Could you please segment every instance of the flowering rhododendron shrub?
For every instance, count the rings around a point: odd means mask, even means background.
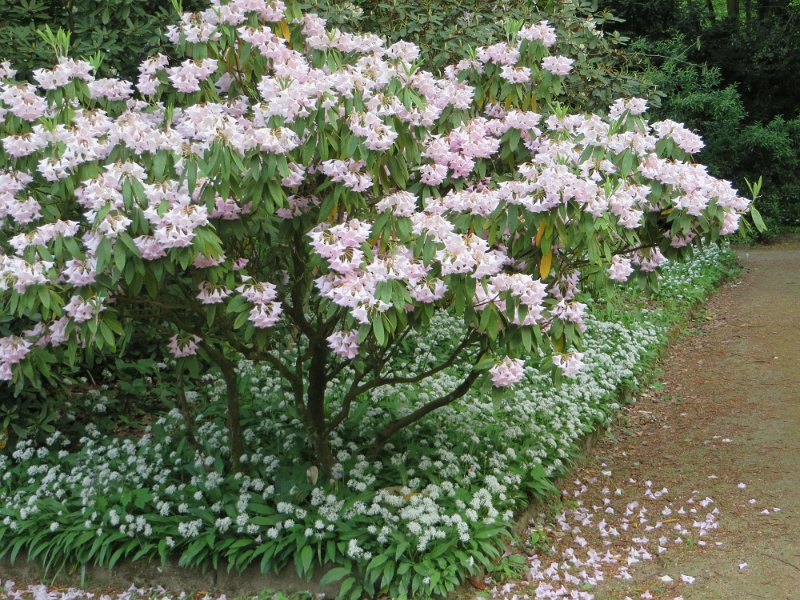
[[[92,63],[62,56],[53,68],[34,71],[34,83],[16,81],[11,64],[0,68],[0,112],[3,151],[0,160],[0,307],[15,318],[15,334],[0,339],[0,377],[21,390],[86,348],[112,350],[140,318],[161,323],[164,344],[180,363],[216,363],[226,383],[233,468],[242,453],[235,356],[269,364],[283,379],[324,473],[333,465],[329,437],[371,389],[413,384],[454,364],[471,365],[464,380],[416,410],[387,423],[374,439],[374,453],[397,431],[462,396],[480,379],[488,389],[510,387],[524,376],[521,356],[541,351],[544,363],[570,377],[580,370],[584,304],[578,300],[582,282],[654,280],[660,264],[734,231],[749,202],[689,158],[703,146],[699,137],[676,122],[647,123],[644,100],[618,100],[605,115],[579,115],[547,102],[574,65],[571,58],[549,54],[556,37],[547,21],[520,27],[513,41],[484,47],[437,78],[417,67],[418,48],[402,41],[387,47],[379,37],[326,29],[324,20],[276,0],[232,0],[183,17],[167,34],[185,59],[172,63],[160,54],[142,61],[137,82],[95,77]],[[424,331],[439,310],[459,316],[465,326],[441,363],[411,376],[399,376],[387,368],[410,331]],[[348,381],[338,412],[326,411],[326,389],[333,378]]]

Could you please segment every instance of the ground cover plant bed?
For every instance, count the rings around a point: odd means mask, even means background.
[[[0,555],[13,560],[20,550],[54,570],[68,563],[113,565],[121,561],[179,557],[182,566],[203,568],[226,563],[234,570],[254,564],[274,570],[290,564],[305,576],[324,563],[338,564],[322,581],[339,581],[342,595],[356,597],[382,590],[392,597],[445,595],[467,576],[491,565],[501,552],[517,510],[554,490],[551,479],[564,472],[584,435],[615,418],[622,388],[634,388],[665,342],[670,326],[684,318],[695,301],[702,299],[733,266],[733,252],[713,246],[697,252],[692,261],[667,265],[658,291],[652,295],[620,290],[614,298],[590,304],[583,371],[555,387],[550,376],[528,368],[523,384],[499,402],[477,390],[405,429],[387,445],[388,461],[371,460],[365,453],[372,433],[389,415],[412,408],[462,376],[458,364],[423,382],[387,393],[376,388],[363,413],[343,422],[332,439],[336,462],[331,481],[321,479],[279,380],[267,370],[241,359],[238,366],[249,400],[242,404],[246,473],[228,474],[223,469],[227,451],[222,381],[218,374],[207,374],[201,387],[186,392],[191,409],[195,444],[188,442],[185,419],[178,408],[159,417],[139,435],[124,436],[87,423],[79,440],[55,432],[44,445],[21,441],[10,455],[0,457]],[[413,372],[436,360],[443,341],[459,334],[459,320],[438,316],[433,337],[411,337],[394,366],[399,372]],[[112,383],[72,401],[75,416],[113,407],[115,389]],[[541,358],[528,358],[533,368]]]

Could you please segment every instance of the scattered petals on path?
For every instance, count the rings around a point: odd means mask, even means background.
[[[203,592],[188,594],[186,592],[172,593],[161,587],[139,588],[132,584],[127,590],[104,593],[87,591],[74,588],[62,588],[40,584],[18,585],[12,580],[6,580],[0,579],[0,599],[5,600],[130,600],[138,598],[150,600],[228,600],[226,595],[216,595]]]
[[[632,579],[637,565],[650,561],[687,541],[704,547],[719,525],[719,511],[713,499],[695,490],[689,497],[676,498],[668,489],[648,480],[642,483],[632,479],[617,487],[610,484],[610,471],[602,471],[602,476],[575,480],[570,487],[562,491],[563,509],[551,519],[542,513],[527,531],[528,539],[545,540],[546,548],[541,543],[529,550],[529,570],[522,581],[495,586],[491,591],[492,597],[511,600],[568,598],[590,600],[594,598],[593,588],[606,581]],[[683,574],[672,576],[664,574],[653,583],[677,588],[695,583],[695,576]],[[584,494],[592,488],[600,490],[599,499],[583,499]],[[640,594],[642,599],[653,598],[649,589]]]

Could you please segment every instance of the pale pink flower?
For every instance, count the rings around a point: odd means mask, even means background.
[[[664,120],[652,124],[651,126],[660,140],[670,136],[676,144],[686,152],[690,154],[698,152],[705,146],[701,137],[687,129],[684,125],[671,120]]]
[[[392,211],[395,216],[404,217],[410,217],[415,211],[417,207],[417,197],[412,193],[405,191],[400,191],[386,196],[375,205],[376,209],[380,212]]]
[[[513,359],[507,356],[498,363],[489,369],[492,379],[493,385],[498,388],[511,386],[521,380],[524,375],[524,362],[520,359]]]
[[[4,363],[10,365],[17,364],[23,360],[30,353],[31,343],[27,340],[21,337],[13,336],[9,336],[0,338],[0,363]]]
[[[73,295],[68,304],[64,307],[63,311],[72,318],[72,320],[78,323],[84,322],[92,319],[106,308],[103,305],[103,299],[99,297],[94,297],[88,300],[78,295]]]
[[[66,262],[62,274],[70,285],[83,286],[93,284],[96,278],[97,262],[95,258],[88,258],[83,261],[73,259]]]
[[[0,63],[0,79],[13,79],[17,71],[13,69],[9,61],[4,61]]]
[[[385,51],[385,56],[390,59],[395,60],[400,60],[409,63],[413,62],[420,56],[420,50],[418,46],[412,43],[403,41],[399,41],[388,47]]]
[[[249,302],[255,304],[268,304],[277,298],[277,289],[274,284],[267,282],[262,282],[248,281],[235,289]]]
[[[448,172],[447,166],[443,164],[430,164],[420,166],[420,181],[426,185],[433,186],[438,186],[446,179]]]
[[[269,303],[255,305],[251,310],[249,314],[249,320],[258,328],[266,328],[274,325],[279,319],[282,312],[282,305],[278,302],[267,302]]]
[[[198,285],[199,292],[196,297],[200,300],[202,304],[215,304],[222,303],[231,293],[231,291],[220,285],[213,284],[204,280]]]
[[[37,95],[35,87],[27,83],[25,84],[17,84],[0,87],[0,98],[8,107],[10,112],[21,119],[29,121],[35,121],[46,113],[47,109],[47,103],[45,99]]]
[[[543,69],[557,76],[565,76],[571,71],[574,60],[563,56],[548,56],[542,60],[541,65]]]
[[[552,357],[553,364],[560,369],[565,377],[575,377],[581,369],[583,365],[582,361],[583,353],[577,352],[573,352],[568,354],[557,354]]]
[[[45,136],[37,133],[28,133],[19,135],[10,135],[2,138],[2,144],[7,154],[15,158],[27,156],[47,146],[48,142]]]
[[[735,212],[725,211],[723,218],[723,225],[720,231],[720,235],[729,235],[735,232],[739,229],[739,223],[741,215]]]
[[[198,254],[195,258],[192,264],[196,268],[202,269],[214,267],[224,263],[225,259],[225,255],[223,254],[216,258],[208,256],[202,254]]]
[[[104,78],[90,82],[89,85],[90,94],[92,98],[104,98],[111,101],[118,101],[127,100],[132,94],[132,86],[131,82],[118,79]]]
[[[550,26],[545,19],[536,24],[523,26],[518,33],[519,40],[526,40],[530,41],[535,40],[541,42],[544,46],[548,48],[555,44],[557,39],[554,28]]]
[[[348,332],[336,332],[327,337],[328,344],[334,353],[344,358],[351,359],[355,358],[358,354],[359,349],[358,340],[358,331],[352,331]]]
[[[431,303],[443,298],[448,288],[446,284],[440,279],[436,278],[430,280],[426,279],[419,282],[409,289],[409,294],[415,301],[425,303]]]
[[[181,65],[167,69],[169,80],[178,91],[186,93],[192,93],[200,90],[200,83],[216,72],[217,68],[217,60],[208,58],[197,61],[189,60],[184,61]]]
[[[201,338],[195,335],[180,335],[176,334],[171,337],[168,346],[169,349],[175,358],[180,358],[195,355],[197,351],[198,344],[201,340]]]
[[[612,263],[608,270],[609,278],[616,281],[623,282],[627,281],[629,277],[633,272],[630,259],[620,255],[615,255],[612,259]]]
[[[652,248],[643,250],[637,251],[632,260],[633,263],[639,265],[640,269],[645,272],[652,272],[669,260],[662,254],[659,248]]]
[[[517,84],[526,83],[530,81],[531,76],[531,72],[530,68],[522,66],[518,66],[504,65],[501,70],[501,77],[510,83]]]

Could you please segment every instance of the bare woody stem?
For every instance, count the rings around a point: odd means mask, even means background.
[[[373,457],[379,454],[388,440],[399,431],[409,425],[419,420],[431,412],[437,409],[445,406],[464,396],[470,389],[472,385],[480,374],[480,372],[472,370],[459,386],[447,394],[435,400],[424,405],[413,412],[405,416],[388,423],[377,435],[375,440],[369,450],[369,455]]]
[[[240,417],[240,412],[238,384],[234,363],[210,345],[203,343],[203,348],[209,357],[217,364],[221,371],[226,385],[227,413],[227,418],[231,455],[231,467],[233,472],[242,472],[241,458],[244,451],[243,446],[243,438]]]
[[[327,428],[329,432],[335,430],[348,416],[353,402],[358,396],[370,390],[383,385],[398,385],[418,382],[454,365],[458,358],[467,347],[477,339],[474,333],[470,331],[444,361],[433,367],[414,376],[400,377],[376,377],[366,383],[359,385],[366,373],[360,374],[354,379],[343,401],[342,409],[331,421]],[[377,376],[385,361],[372,368]]]

